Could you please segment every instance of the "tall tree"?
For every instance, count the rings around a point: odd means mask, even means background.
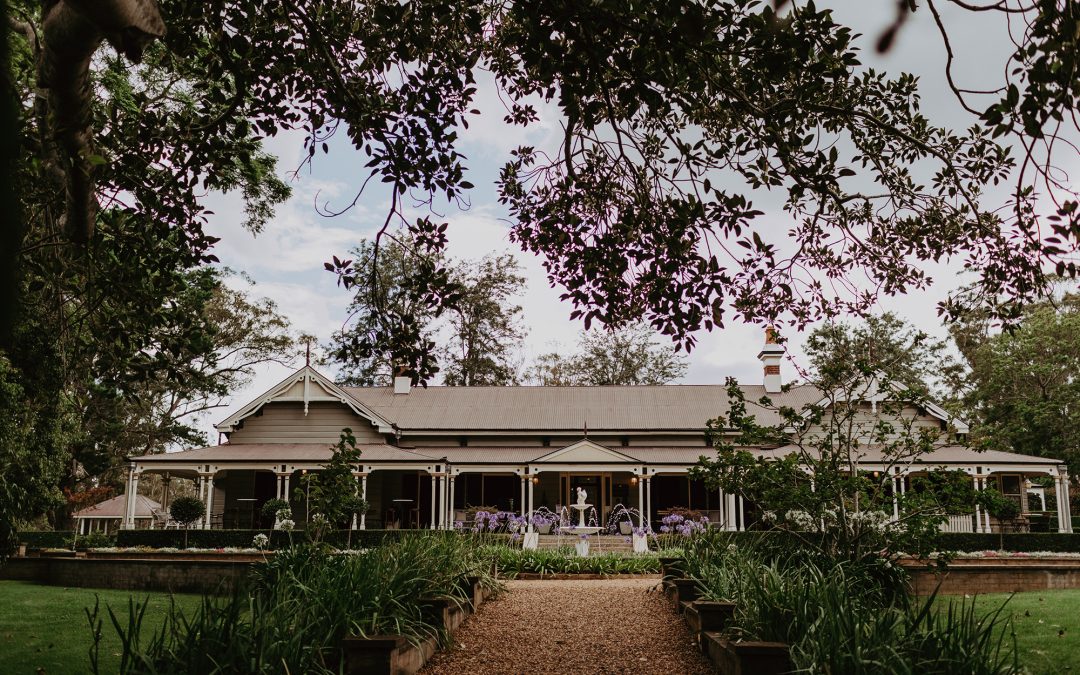
[[[550,386],[617,385],[656,385],[668,383],[684,375],[688,366],[687,358],[673,347],[661,344],[655,332],[645,325],[638,324],[618,331],[590,331],[581,336],[576,353],[565,355],[560,352],[552,352],[539,356],[529,372],[530,379],[539,384]]]
[[[517,381],[516,353],[525,335],[520,319],[521,307],[513,303],[525,284],[518,264],[512,255],[489,255],[474,263],[447,259],[441,254],[426,257],[413,237],[395,238],[379,247],[367,240],[353,251],[353,260],[349,260],[355,294],[349,308],[351,317],[347,328],[334,336],[330,347],[331,357],[341,365],[344,382],[356,386],[387,385],[400,365],[416,380],[426,379],[407,369],[408,358],[395,359],[393,355],[406,353],[413,344],[440,356],[445,368],[443,377],[446,384],[457,386],[512,384]],[[425,301],[425,286],[432,271],[445,276],[447,293],[442,303],[437,306]],[[378,336],[390,332],[398,339],[396,349],[378,349]]]
[[[891,380],[926,395],[933,393],[939,397],[947,395],[947,388],[959,367],[949,352],[947,340],[934,337],[916,328],[909,322],[890,312],[869,316],[858,322],[831,322],[814,329],[808,337],[805,348],[810,368],[809,377],[815,381],[840,385],[854,379],[863,379],[873,373],[860,372],[860,367],[871,366]]]
[[[151,380],[138,383],[125,393],[113,388],[97,387],[86,390],[80,399],[82,442],[75,445],[75,456],[96,482],[119,481],[124,457],[159,452],[173,448],[205,445],[208,440],[197,425],[206,414],[227,405],[229,395],[251,382],[257,367],[270,363],[292,363],[296,357],[296,345],[287,319],[278,313],[275,303],[265,298],[253,297],[250,286],[245,290],[228,286],[231,273],[204,268],[191,273],[192,283],[189,292],[175,299],[186,306],[182,314],[203,327],[202,339],[159,357],[172,363],[171,367],[184,376],[165,381]]]
[[[879,292],[898,293],[927,283],[926,261],[964,258],[989,295],[1026,300],[1045,290],[1044,268],[1074,273],[1080,223],[1074,190],[1050,169],[1061,125],[1076,127],[1075,1],[1039,0],[1022,6],[950,4],[1025,25],[1001,86],[980,103],[960,84],[954,90],[979,123],[957,134],[920,113],[917,78],[862,69],[856,32],[836,22],[828,8],[800,1],[719,0],[483,3],[464,0],[286,2],[282,0],[169,1],[157,8],[152,0],[89,3],[52,0],[39,8],[24,0],[27,43],[45,27],[40,53],[57,55],[73,35],[72,52],[41,73],[42,108],[61,123],[48,138],[62,180],[48,186],[73,191],[72,214],[89,188],[99,197],[115,194],[108,174],[118,140],[183,186],[220,180],[207,161],[228,140],[303,128],[310,162],[339,128],[367,158],[363,186],[386,186],[389,207],[382,231],[404,228],[433,249],[445,245],[445,226],[435,210],[416,219],[410,205],[467,201],[470,188],[458,135],[475,113],[476,70],[493,73],[512,125],[539,125],[536,99],[557,105],[564,119],[561,148],[518,147],[499,176],[500,195],[513,215],[511,235],[523,248],[545,256],[549,276],[576,306],[574,315],[615,328],[642,317],[689,348],[698,329],[722,325],[731,311],[754,319],[803,323],[846,310],[866,310]],[[178,138],[170,124],[144,127],[142,137],[102,133],[108,117],[78,115],[91,92],[97,47],[104,38],[142,66],[147,83],[173,83],[200,99]],[[433,374],[433,351],[384,331],[370,348],[396,354],[422,380]],[[763,225],[750,197],[761,187],[782,194],[793,228],[773,231]],[[433,273],[424,284],[424,302],[443,304],[451,288],[446,278]],[[161,98],[137,92],[114,100],[134,111],[161,110]],[[927,2],[949,59],[944,66],[952,84],[953,45],[934,1]],[[174,193],[137,191],[133,201],[141,208],[173,201]],[[914,36],[897,24],[887,31],[877,48]],[[987,197],[985,184],[1015,181],[1007,197]],[[1036,201],[1036,193],[1052,192],[1055,214]],[[330,265],[348,285],[352,269],[338,261]],[[901,4],[903,19],[916,3]]]
[[[332,337],[328,350],[331,359],[339,365],[341,372],[340,380],[350,386],[373,386],[389,384],[399,368],[406,366],[409,360],[395,356],[413,350],[421,350],[427,355],[436,351],[433,323],[442,315],[442,308],[435,306],[425,296],[424,287],[431,275],[437,274],[448,281],[451,275],[446,259],[441,250],[427,255],[412,237],[391,237],[380,245],[375,241],[365,240],[352,252],[352,258],[341,262],[350,268],[350,286],[354,294],[348,309],[349,315],[346,326]],[[393,336],[394,345],[386,349],[380,341],[386,336]],[[424,373],[428,378],[437,371],[430,370]]]
[[[1073,476],[1080,475],[1080,293],[1071,290],[1054,299],[1025,308],[1018,326],[1009,330],[995,330],[992,323],[975,317],[952,328],[957,344],[969,367],[963,398],[972,419],[972,442],[976,447],[997,449],[1066,460]]]
[[[462,289],[460,298],[449,314],[449,340],[444,352],[444,382],[451,386],[509,385],[518,383],[518,351],[521,347],[526,333],[521,321],[522,308],[512,302],[523,290],[525,281],[519,264],[511,254],[487,256],[473,264],[463,263],[455,268],[453,279]]]

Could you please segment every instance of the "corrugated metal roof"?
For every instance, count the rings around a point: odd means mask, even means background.
[[[263,444],[230,444],[193,449],[177,452],[147,455],[141,457],[133,458],[143,464],[182,462],[186,463],[195,462],[259,461],[280,462],[324,461],[330,459],[332,452],[330,444],[302,444],[267,443]],[[361,444],[356,446],[361,452],[362,461],[429,461],[439,458],[425,455],[413,450],[385,444]]]
[[[937,448],[932,452],[919,457],[915,463],[933,466],[939,464],[1025,464],[1047,466],[1063,465],[1063,460],[993,450],[979,451],[961,445],[950,445]],[[880,463],[883,459],[883,454],[880,447],[868,446],[860,449],[860,461],[864,463]],[[798,451],[797,446],[790,445],[754,452],[767,457],[781,457]]]
[[[126,495],[120,495],[73,513],[74,518],[123,518],[126,510]],[[161,509],[161,504],[143,495],[136,495],[135,518],[149,518],[153,516],[153,512]]]
[[[729,400],[725,385],[661,385],[657,386],[610,386],[566,387],[532,386],[502,387],[415,387],[407,394],[394,394],[392,387],[344,388],[348,394],[403,430],[542,431],[582,430],[587,427],[591,431],[681,431],[706,429],[707,421],[727,415]],[[820,391],[804,384],[785,393],[769,395],[774,404],[798,408],[820,400]],[[750,413],[756,413],[760,424],[780,423],[779,415],[753,404],[767,393],[762,385],[741,385]]]
[[[388,445],[367,444],[359,446],[362,462],[427,462],[444,460],[452,464],[495,464],[522,465],[534,462],[559,448],[531,446],[422,446],[405,448]],[[165,465],[174,462],[205,462],[209,463],[248,462],[288,463],[327,461],[332,453],[328,444],[228,444],[173,453],[158,454],[135,458],[142,466]],[[942,446],[916,462],[927,465],[946,464],[1021,464],[1051,466],[1062,464],[1061,460],[997,451],[977,451],[960,445]],[[715,452],[706,446],[628,446],[611,448],[628,457],[627,463],[670,464],[693,464],[702,456],[713,457]],[[776,448],[751,448],[753,454],[768,457],[779,457],[797,451],[796,445]],[[880,448],[865,447],[860,462],[877,463],[883,460]]]

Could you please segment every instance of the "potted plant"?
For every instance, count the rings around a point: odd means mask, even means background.
[[[633,534],[634,528],[632,521],[628,519],[618,522],[619,531],[621,535],[628,536]]]
[[[550,534],[554,521],[553,517],[550,517],[543,514],[534,512],[531,517],[530,521],[537,533],[545,535]]]

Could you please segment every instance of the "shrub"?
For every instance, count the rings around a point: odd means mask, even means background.
[[[73,547],[82,549],[91,548],[98,548],[115,546],[116,542],[116,536],[104,533],[106,532],[95,531],[85,535],[76,535],[65,541],[65,547]]]
[[[180,496],[175,498],[170,506],[170,515],[173,520],[187,528],[204,516],[206,512],[204,503],[196,497],[190,496]]]
[[[192,529],[187,531],[189,545],[202,548],[249,547],[255,535],[260,533],[269,534],[271,549],[279,550],[289,546],[291,542],[298,544],[309,542],[306,533],[302,530],[291,532],[242,529],[238,530],[214,530]],[[352,547],[358,549],[372,548],[406,538],[431,534],[429,530],[389,530],[370,529],[362,530],[330,532],[324,538],[325,542],[339,548],[346,548],[351,535]],[[121,530],[117,535],[117,545],[123,547],[145,546],[156,548],[172,547],[185,548],[185,531],[175,530]],[[507,543],[510,536],[493,534],[486,537],[487,541]],[[469,536],[462,537],[471,540]]]
[[[264,519],[274,522],[277,518],[278,513],[280,510],[289,508],[289,504],[285,499],[273,498],[266,501],[262,506],[260,511]]]
[[[21,531],[17,533],[18,542],[24,544],[29,548],[35,549],[40,548],[64,548],[68,547],[68,542],[73,536],[73,531]]]
[[[202,501],[195,497],[191,496],[181,496],[174,499],[170,507],[170,515],[172,519],[184,527],[184,547],[186,548],[188,544],[188,530],[190,526],[205,515],[205,506]]]
[[[140,673],[168,674],[222,672],[264,674],[285,672],[322,674],[343,672],[340,644],[345,635],[398,634],[416,643],[429,637],[442,638],[424,601],[430,598],[448,598],[461,604],[468,602],[466,580],[475,577],[490,588],[498,588],[490,572],[490,562],[470,540],[451,533],[418,533],[387,545],[356,555],[332,555],[323,547],[299,546],[280,553],[270,561],[254,566],[250,589],[227,597],[205,597],[201,606],[189,614],[172,605],[159,629],[147,640],[150,629],[141,627],[145,603],[130,602],[127,622],[121,620],[112,608],[107,608],[110,620],[121,639],[121,675]],[[93,673],[98,673],[96,654],[104,621],[99,607],[88,613],[94,640],[91,655]]]
[[[611,553],[583,557],[577,556],[573,548],[569,547],[541,550],[524,550],[500,546],[487,547],[496,561],[500,573],[509,576],[515,576],[523,573],[546,574],[582,573],[607,575],[620,574],[653,574],[660,572],[660,563],[657,555],[627,555]]]

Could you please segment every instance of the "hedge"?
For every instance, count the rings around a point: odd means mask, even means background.
[[[300,543],[307,541],[307,535],[302,529],[289,533],[279,530],[216,530],[192,529],[187,531],[187,547],[199,548],[251,547],[255,536],[259,534],[270,535],[272,549],[288,546],[289,542]],[[156,548],[172,547],[183,548],[185,531],[173,529],[159,530],[121,530],[117,536],[117,546],[122,547],[144,546]],[[369,548],[417,533],[429,532],[431,530],[392,530],[369,529],[351,531],[351,548]],[[348,530],[339,530],[329,534],[324,540],[338,547],[344,547],[350,538]],[[484,535],[489,540],[506,540],[508,535]]]
[[[22,531],[18,532],[17,537],[20,544],[24,544],[29,548],[66,548],[70,546],[69,541],[75,533],[67,529],[66,531]]]
[[[1075,534],[1051,532],[1052,533],[1008,533],[1003,535],[994,533],[941,533],[940,549],[947,551],[967,552],[999,549],[1016,552],[1048,551],[1062,553],[1080,553],[1080,536]]]

